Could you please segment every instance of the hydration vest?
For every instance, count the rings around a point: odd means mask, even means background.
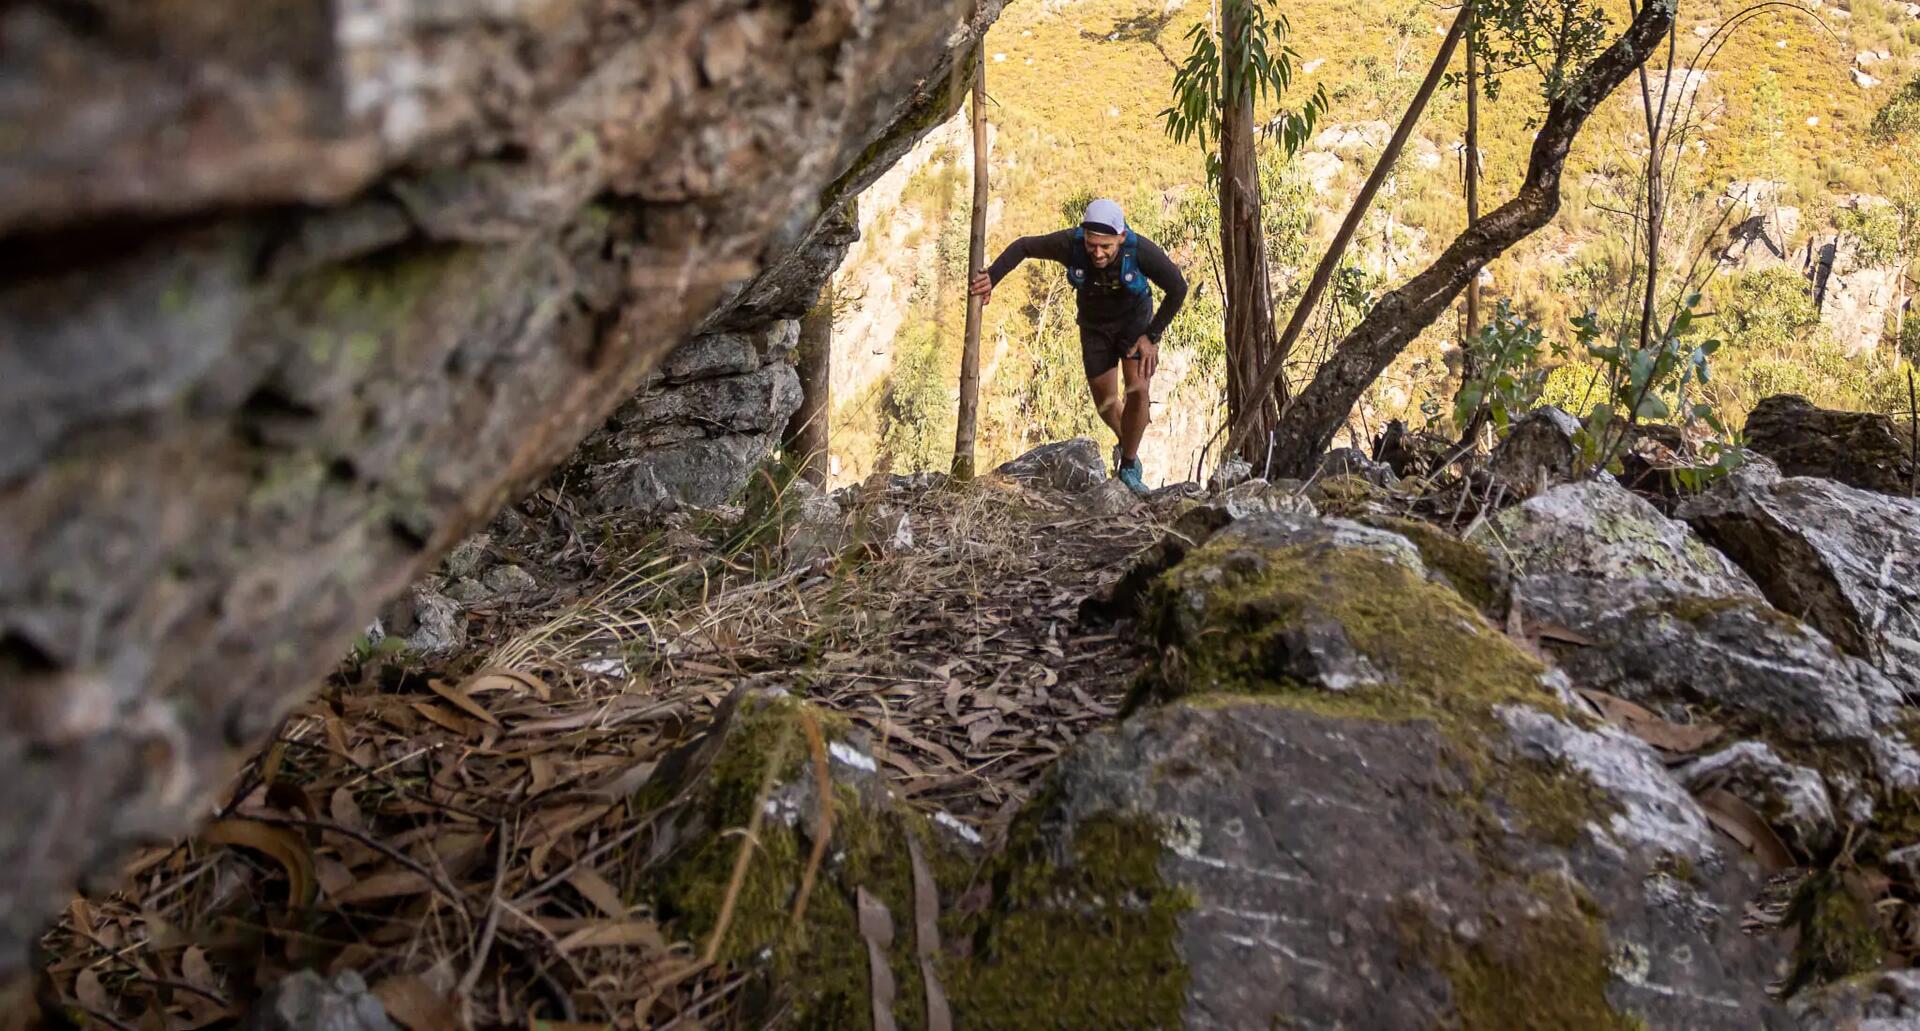
[[[1069,283],[1078,294],[1084,296],[1089,286],[1107,290],[1118,289],[1135,296],[1146,296],[1150,290],[1148,280],[1140,270],[1137,263],[1138,239],[1132,229],[1127,231],[1120,246],[1118,263],[1105,269],[1097,269],[1091,263],[1085,249],[1085,228],[1076,227],[1072,230],[1068,261],[1066,266]]]

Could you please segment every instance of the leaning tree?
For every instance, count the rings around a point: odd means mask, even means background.
[[[1571,61],[1567,32],[1539,34],[1535,23],[1543,10],[1590,33],[1604,23],[1596,8],[1575,3],[1535,4],[1517,0],[1478,0],[1476,32],[1495,39],[1503,26],[1509,46],[1539,46],[1542,63],[1548,101],[1532,145],[1525,179],[1513,197],[1465,228],[1429,266],[1397,289],[1383,296],[1363,319],[1340,340],[1308,386],[1287,407],[1273,438],[1269,475],[1307,476],[1363,393],[1421,331],[1442,316],[1462,290],[1490,261],[1550,222],[1560,208],[1562,174],[1572,142],[1601,103],[1648,59],[1673,25],[1676,0],[1654,0],[1638,8],[1622,33],[1583,66]],[[1391,141],[1404,141],[1471,15],[1465,10],[1436,57],[1435,68]],[[1228,437],[1228,454],[1240,450],[1258,429],[1256,413],[1243,412],[1234,417]],[[1280,355],[1296,332],[1297,312],[1254,387],[1262,390],[1279,377]],[[1340,235],[1330,249],[1323,268],[1337,261],[1348,233]],[[1299,304],[1310,307],[1318,298],[1311,285]],[[1390,164],[1398,149],[1390,145],[1381,162]],[[1355,208],[1363,208],[1370,195],[1364,191]]]

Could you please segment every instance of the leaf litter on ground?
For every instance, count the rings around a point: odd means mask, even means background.
[[[1140,659],[1129,641],[1077,625],[1080,601],[1106,588],[1160,533],[1155,512],[1086,520],[1071,499],[987,478],[956,490],[861,489],[908,512],[916,531],[910,552],[852,554],[837,564],[785,570],[772,555],[724,546],[730,527],[654,529],[566,510],[547,492],[517,506],[512,548],[560,588],[469,612],[469,649],[430,665],[401,654],[347,662],[239,774],[199,835],[137,853],[111,896],[77,900],[45,940],[47,1002],[91,1012],[100,1026],[196,1028],[231,1020],[278,975],[304,968],[358,971],[401,1026],[724,1026],[744,976],[698,960],[706,943],[680,940],[647,909],[651,817],[630,804],[664,754],[697,733],[722,700],[740,686],[787,689],[869,731],[873,755],[904,803],[991,845],[1066,742],[1114,718]]]

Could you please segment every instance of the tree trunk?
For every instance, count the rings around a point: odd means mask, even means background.
[[[1550,103],[1531,150],[1527,175],[1516,196],[1465,230],[1428,268],[1382,299],[1342,341],[1308,387],[1295,399],[1276,446],[1273,467],[1277,476],[1307,476],[1362,393],[1420,331],[1442,315],[1462,288],[1492,259],[1551,220],[1559,208],[1561,178],[1569,148],[1586,121],[1600,103],[1649,57],[1655,44],[1672,28],[1672,0],[1657,0],[1641,8],[1624,33],[1595,60],[1572,86]]]
[[[959,480],[971,479],[975,472],[975,445],[979,383],[979,347],[983,309],[983,300],[969,290],[960,376],[960,392],[952,475]],[[985,67],[984,44],[976,51],[971,103],[971,120],[973,140],[973,194],[968,268],[969,275],[985,266],[985,236],[988,201],[988,160],[984,106],[985,94],[984,85]]]
[[[1226,100],[1220,132],[1221,163],[1220,186],[1221,236],[1225,284],[1224,313],[1229,419],[1248,420],[1252,430],[1243,443],[1243,457],[1257,463],[1262,457],[1285,400],[1285,378],[1275,377],[1271,391],[1260,375],[1263,362],[1278,364],[1280,356],[1272,355],[1273,327],[1268,271],[1261,220],[1261,203],[1255,147],[1253,84],[1231,70],[1244,65],[1244,55],[1226,53],[1222,60]],[[1244,0],[1223,4],[1223,47],[1246,38]]]
[[[802,389],[802,401],[786,427],[783,450],[803,478],[818,487],[826,487],[828,480],[830,383],[834,288],[830,279],[823,288],[818,303],[802,317],[796,352],[797,369]]]
[[[1284,355],[1290,352],[1328,285],[1367,208],[1386,179],[1445,70],[1462,35],[1471,9],[1470,4],[1463,6],[1439,50],[1428,73],[1316,269],[1270,357],[1260,370],[1258,382],[1262,385],[1279,380]],[[1231,423],[1227,453],[1237,453],[1253,438],[1257,427],[1249,413],[1243,413]],[[1257,438],[1264,444],[1264,433]],[[1336,420],[1344,418],[1344,410]]]

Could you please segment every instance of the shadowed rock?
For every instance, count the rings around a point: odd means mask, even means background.
[[[1883,414],[1820,409],[1798,395],[1773,395],[1758,402],[1749,415],[1744,431],[1746,446],[1772,460],[1783,475],[1818,477],[1897,497],[1907,497],[1915,482],[1909,430]]]
[[[1091,439],[1082,437],[1040,446],[997,467],[993,473],[1028,485],[1075,493],[1095,489],[1108,479],[1107,461],[1099,446]]]
[[[376,611],[507,500],[531,487],[692,336],[760,332],[805,310],[844,231],[844,203],[957,106],[964,78],[952,74],[1001,5],[815,3],[747,8],[704,0],[670,5],[345,2],[75,5],[29,0],[0,10],[0,108],[14,141],[0,156],[0,231],[9,241],[0,298],[0,644],[8,711],[0,737],[0,860],[13,874],[0,895],[0,977],[9,974],[82,870],[107,871],[131,845],[176,834]],[[724,436],[687,435],[676,455],[629,479],[628,496],[672,495],[709,463],[749,464],[755,426],[779,424],[767,415]],[[734,376],[725,346],[711,343],[667,375]]]

